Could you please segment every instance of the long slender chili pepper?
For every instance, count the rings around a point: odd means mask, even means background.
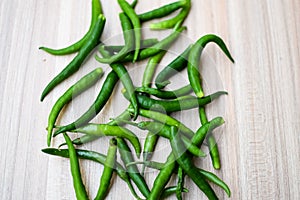
[[[135,121],[138,116],[138,111],[139,107],[138,106],[137,97],[134,91],[135,91],[135,87],[134,86],[131,78],[127,70],[123,64],[117,63],[114,63],[110,64],[111,68],[115,71],[122,83],[125,88],[128,92],[128,98],[132,105],[135,110],[133,119],[134,119]],[[99,50],[103,57],[105,58],[110,56],[110,53],[102,48],[99,49]]]
[[[148,198],[146,199],[149,200],[155,200],[160,199],[161,196],[165,187],[169,181],[174,171],[176,166],[176,162],[174,162],[174,155],[172,154],[171,153],[168,157],[166,162],[165,163],[163,168],[162,168],[157,176],[154,181],[152,189]]]
[[[179,97],[181,97],[190,93],[193,91],[190,85],[187,85],[185,86],[173,91],[168,91],[156,89],[155,88],[141,87],[135,89],[136,92],[146,93],[146,94],[155,96],[156,97],[163,99],[175,99]]]
[[[188,61],[188,56],[192,47],[192,45],[189,45],[182,53],[164,68],[157,76],[155,80],[155,84],[158,89],[161,89],[165,87],[168,82],[168,79],[179,72],[186,68]]]
[[[73,130],[77,128],[86,124],[98,114],[105,105],[111,95],[113,91],[114,87],[118,81],[119,80],[117,74],[113,71],[111,71],[106,78],[105,82],[104,82],[101,90],[98,95],[96,99],[90,108],[74,122],[65,126],[60,127],[54,134],[55,135],[68,131]]]
[[[143,154],[143,161],[147,161],[151,158],[157,143],[158,139],[159,139],[159,135],[157,134],[153,134],[150,130],[147,135],[144,143]],[[144,175],[145,167],[145,165],[143,165],[142,171],[142,175]]]
[[[53,127],[60,112],[64,106],[77,96],[96,83],[96,81],[100,79],[102,77],[103,73],[103,72],[102,68],[97,68],[83,77],[66,91],[55,103],[50,112],[48,119],[48,130],[47,141],[47,145],[50,146],[52,135]]]
[[[73,53],[79,51],[82,46],[88,41],[91,36],[93,32],[93,29],[97,22],[97,19],[100,14],[102,14],[102,7],[100,1],[101,0],[92,0],[92,13],[90,26],[88,31],[87,32],[80,40],[73,44],[67,47],[60,49],[55,49],[44,47],[39,47],[39,49],[43,50],[51,54],[56,55],[64,55]]]
[[[168,187],[164,189],[160,198],[160,199],[164,199],[168,197],[173,194],[175,194],[177,190],[177,186],[171,186],[173,187]],[[183,192],[187,193],[188,192],[190,191],[186,188],[183,188],[182,191]]]
[[[140,174],[138,169],[137,166],[133,165],[132,165],[128,167],[127,166],[128,174],[132,180],[136,185],[142,194],[148,199],[148,197],[150,193],[150,191],[145,180],[141,174]],[[117,143],[120,155],[121,155],[121,158],[124,164],[127,165],[127,163],[133,162],[134,160],[132,156],[132,154],[128,146],[125,141],[121,138],[117,138]]]
[[[227,194],[229,198],[231,196],[231,192],[229,188],[226,183],[219,178],[219,177],[212,173],[208,171],[202,170],[204,169],[199,169],[199,172],[208,180],[222,188]]]
[[[150,58],[148,62],[144,71],[142,82],[142,87],[151,87],[152,83],[152,81],[156,68],[164,56],[166,52],[167,51],[163,51]]]
[[[121,8],[124,12],[130,19],[132,23],[134,29],[135,43],[135,51],[133,61],[134,62],[136,61],[139,55],[140,50],[141,34],[141,23],[138,16],[137,15],[134,10],[126,0],[118,0],[118,2]]]
[[[203,124],[196,132],[194,136],[192,137],[191,141],[192,143],[198,145],[196,146],[201,146],[207,135],[209,135],[212,131],[213,130],[218,127],[225,123],[224,119],[221,117],[217,117],[208,122]]]
[[[200,57],[204,48],[208,43],[212,42],[216,43],[231,61],[234,62],[234,61],[230,53],[225,44],[221,38],[215,35],[210,34],[202,37],[194,44],[191,51],[189,56],[188,71],[188,77],[191,85],[196,95],[201,98],[204,94],[201,83],[201,76],[199,71],[198,68],[200,60]],[[216,145],[215,138],[211,135],[208,139],[209,147],[213,165],[215,169],[220,169],[220,162],[217,144]],[[201,123],[204,124],[207,122],[207,118],[205,112],[205,108],[204,108],[200,106],[199,108],[199,112]]]
[[[90,151],[86,150],[76,149],[76,151],[78,158],[83,159],[91,160],[101,164],[104,165],[105,161],[107,157],[104,155],[94,151]],[[115,170],[119,177],[126,182],[131,192],[135,197],[135,198],[140,199],[136,193],[128,175],[126,171],[120,163],[116,162],[116,165]],[[63,149],[49,148],[45,148],[47,149],[42,149],[42,152],[46,153],[51,155],[58,156],[66,158],[69,158],[69,153],[68,149]]]
[[[184,173],[182,168],[180,167],[178,167],[178,176],[177,174],[178,180],[177,185],[176,196],[178,200],[182,200],[182,194],[184,183]]]
[[[173,32],[168,36],[156,44],[148,48],[141,50],[137,59],[138,61],[143,60],[147,58],[151,57],[166,49],[168,49],[171,44],[179,37],[181,32],[187,29],[185,28],[187,27],[177,27],[179,28],[175,28]],[[133,60],[133,56],[134,55],[130,54],[124,58],[121,62],[130,62]]]
[[[73,140],[73,144],[80,145],[88,143],[95,140],[99,138],[98,136],[90,135],[86,135],[82,136]],[[117,119],[130,120],[132,117],[129,111],[126,110],[123,112],[118,116],[114,119]],[[114,126],[122,126],[124,123],[120,121],[111,121],[107,124],[109,125]]]
[[[170,141],[172,149],[173,155],[175,156],[176,160],[176,161],[179,165],[184,171],[205,194],[210,200],[217,199],[219,199],[218,198],[215,193],[211,187],[206,181],[203,176],[194,165],[191,159],[191,156],[187,153],[181,140],[177,132],[179,132],[178,131],[177,127],[173,126],[171,128],[171,139]]]
[[[117,126],[113,126],[105,124],[95,124],[91,123],[71,131],[77,133],[77,132],[95,136],[99,137],[108,136],[119,137],[127,139],[133,146],[137,154],[137,157],[139,157],[141,152],[141,146],[139,140],[135,134],[128,129],[121,127]]]
[[[162,18],[168,15],[181,8],[185,5],[185,0],[181,0],[179,1],[165,5],[153,10],[140,14],[138,16],[141,22],[144,22],[149,21],[153,19]]]
[[[202,98],[190,97],[186,99],[178,99],[166,101],[164,100],[159,100],[153,99],[144,95],[137,95],[137,101],[141,108],[151,110],[164,112],[169,113],[178,111],[191,109],[206,105],[210,103],[215,99],[222,95],[227,94],[227,92],[219,91],[221,92],[212,93],[214,94]],[[127,92],[123,92],[124,96],[128,98],[129,98]]]
[[[198,68],[200,61],[200,57],[202,53],[203,50],[208,43],[213,42],[218,45],[221,49],[232,62],[235,62],[230,54],[230,53],[225,44],[221,38],[217,36],[212,34],[208,34],[200,38],[193,46],[190,52],[188,59],[188,75],[189,81],[196,95],[200,98],[204,96],[203,91],[201,84],[201,77]]]
[[[116,141],[113,137],[110,141],[106,159],[104,165],[104,169],[101,177],[100,184],[97,194],[94,200],[104,200],[108,192],[109,186],[110,186],[113,173],[115,167],[116,159],[117,146]]]
[[[59,84],[77,71],[78,71],[82,64],[86,58],[98,44],[99,43],[99,39],[102,33],[104,26],[105,22],[105,18],[101,13],[98,17],[96,24],[93,29],[92,33],[89,38],[89,39],[80,49],[78,53],[74,59],[54,78],[51,81],[46,87],[42,93],[40,100],[43,101],[43,100],[50,91]]]
[[[154,38],[148,38],[150,39],[141,40],[141,49],[149,48],[150,47],[158,43],[158,39]],[[110,52],[111,53],[122,51],[121,50],[125,47],[121,45],[122,46],[115,45],[117,46],[111,45],[109,46],[104,46],[104,49]]]
[[[223,189],[227,194],[230,198],[231,193],[229,188],[227,184],[217,176],[211,172],[203,170],[204,169],[198,169],[201,174],[209,181],[217,185]],[[164,168],[165,164],[166,163],[162,163],[154,161],[148,161],[144,162],[142,161],[139,161],[135,162],[127,164],[127,166],[133,165],[142,164],[150,168],[157,169],[157,170],[161,170]],[[174,189],[173,188],[174,192],[176,191],[175,187]]]
[[[123,32],[124,42],[125,40],[125,46],[116,54],[112,56],[109,53],[107,56],[103,56],[103,54],[104,53],[100,52],[102,54],[103,58],[101,58],[97,55],[95,55],[96,60],[101,63],[105,63],[109,64],[117,62],[122,59],[130,52],[134,49],[134,36],[130,19],[127,17],[125,13],[120,13],[119,16],[120,19]],[[102,52],[104,49],[104,47],[101,48],[103,48]]]
[[[64,137],[68,146],[70,161],[70,166],[73,179],[73,185],[76,195],[77,199],[82,200],[87,200],[89,199],[87,193],[85,189],[85,187],[81,178],[80,168],[78,159],[76,151],[73,145],[71,140],[68,135],[64,133]]]
[[[191,0],[185,0],[185,3],[182,9],[178,15],[170,19],[163,21],[162,21],[155,23],[150,24],[150,28],[153,29],[167,29],[172,28],[179,22],[183,23],[183,22],[187,16],[190,10],[191,6]]]
[[[188,137],[190,138],[193,137],[194,133],[192,130],[185,126],[185,125],[174,118],[165,114],[159,112],[148,110],[143,109],[139,109],[139,114],[144,117],[152,119],[155,121],[157,121],[170,126],[177,126],[180,130],[183,133]],[[134,112],[132,108],[128,108],[129,113],[130,112]]]
[[[120,121],[137,127],[143,130],[147,130],[151,132],[154,135],[158,135],[168,139],[170,139],[170,126],[162,124],[163,123],[152,121],[143,121],[139,123],[135,123],[119,119]],[[196,142],[195,144],[191,142],[189,138],[184,135],[181,135],[182,139],[185,146],[190,152],[193,155],[199,157],[204,157],[207,155],[197,147]],[[151,140],[148,145],[151,146],[153,145]],[[203,132],[202,129],[201,132]],[[146,145],[146,140],[145,143]]]

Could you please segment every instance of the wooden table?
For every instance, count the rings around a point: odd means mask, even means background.
[[[300,2],[296,0],[249,1],[245,0],[211,1],[193,1],[192,9],[185,25],[189,28],[183,38],[165,58],[159,67],[160,69],[186,46],[206,33],[213,33],[222,37],[232,53],[236,62],[232,65],[215,45],[208,45],[202,57],[202,68],[207,93],[222,89],[229,92],[228,96],[220,98],[208,107],[209,117],[223,116],[227,123],[215,132],[221,155],[222,168],[219,172],[212,168],[209,157],[197,161],[197,165],[214,172],[227,182],[232,191],[232,199],[300,199],[300,134],[300,47],[299,43],[300,35]],[[1,65],[0,80],[1,101],[0,120],[1,133],[0,152],[0,199],[6,200],[35,199],[75,199],[68,160],[49,156],[41,153],[41,149],[46,147],[46,128],[48,114],[54,102],[66,89],[83,75],[97,66],[103,67],[107,74],[109,70],[108,66],[99,64],[91,57],[79,71],[49,94],[42,104],[38,99],[46,84],[71,60],[74,55],[59,57],[52,56],[37,49],[41,45],[60,47],[70,44],[82,36],[88,28],[90,17],[90,1],[52,0],[2,0],[0,4],[0,61]],[[77,98],[64,110],[64,115],[59,119],[59,124],[65,124],[75,119],[91,104],[103,82],[104,77],[96,86]],[[116,1],[103,1],[103,8],[108,22],[102,38],[109,43],[119,43],[123,41],[117,36],[121,31],[117,14],[120,10]],[[90,195],[94,196],[97,190],[103,166],[87,161],[81,161],[83,176]],[[95,121],[101,123],[118,114],[128,105],[120,93],[120,83],[114,96]],[[116,176],[107,199],[133,199],[125,183]],[[196,110],[173,115],[183,121],[194,130],[200,125]],[[185,185],[191,191],[183,197],[187,199],[205,199],[202,193],[188,178]],[[144,0],[136,7],[139,13],[172,1],[162,0],[158,1]],[[81,147],[107,153],[108,137]],[[158,153],[154,155],[155,160],[164,161],[169,150],[169,142],[162,139],[159,143]],[[140,81],[144,63],[129,67],[137,85]],[[170,87],[175,88],[185,83],[187,79],[185,73],[181,73]],[[156,37],[161,38],[170,32],[152,32],[144,29],[145,37]],[[146,179],[151,187],[157,171],[151,171],[146,174]],[[223,191],[214,186],[220,199],[228,199]],[[64,140],[59,136],[52,145],[56,146]],[[135,132],[143,139],[146,132]],[[176,177],[171,181],[176,182]]]

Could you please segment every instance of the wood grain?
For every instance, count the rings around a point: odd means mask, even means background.
[[[186,23],[188,30],[183,39],[162,62],[161,68],[166,64],[190,42],[195,41],[203,34],[214,33],[221,36],[228,45],[236,61],[234,65],[229,62],[220,50],[213,45],[208,46],[202,58],[203,73],[207,93],[222,89],[228,90],[229,96],[221,98],[208,107],[210,118],[221,114],[226,121],[226,125],[215,132],[221,154],[222,168],[219,172],[212,169],[209,158],[198,161],[198,165],[216,173],[227,182],[232,191],[232,199],[261,199],[265,200],[282,199],[300,199],[300,138],[299,134],[300,128],[300,49],[299,45],[300,37],[300,2],[296,0],[251,1],[241,0],[193,1],[193,6]],[[83,75],[99,65],[93,58],[89,59],[78,73],[57,87],[46,99],[43,103],[39,103],[39,97],[44,87],[74,56],[55,57],[38,50],[39,45],[62,47],[71,43],[81,37],[87,30],[90,18],[90,1],[54,0],[1,0],[0,5],[0,61],[1,65],[0,78],[0,124],[2,135],[0,145],[0,199],[6,200],[27,199],[47,199],[51,200],[62,199],[70,200],[75,198],[67,159],[55,158],[42,154],[40,150],[46,147],[46,132],[47,116],[54,102],[66,89]],[[65,110],[64,115],[60,119],[60,124],[65,124],[75,119],[91,104],[103,80],[101,80],[96,86],[74,100]],[[117,37],[121,30],[117,14],[120,10],[116,1],[102,1],[107,21],[107,26],[103,35],[104,41],[110,42],[117,41]],[[91,162],[82,161],[83,178],[91,196],[95,196],[103,167]],[[113,98],[94,122],[107,122],[110,117],[115,116],[126,108],[127,103],[120,94],[120,85]],[[107,199],[133,199],[123,181],[116,177]],[[194,130],[199,126],[197,112],[193,110],[175,116],[182,120]],[[162,0],[156,1],[144,0],[136,7],[139,13],[172,1]],[[108,137],[100,141],[96,141],[83,147],[105,153],[108,145]],[[191,192],[183,196],[187,199],[205,199],[203,195],[189,179],[187,185]],[[135,84],[139,84],[144,63],[130,67]],[[164,161],[169,144],[161,139],[159,153],[155,154],[154,159]],[[143,29],[145,36],[162,38],[168,32],[152,32]],[[151,188],[157,172],[151,171],[145,176]],[[174,88],[186,82],[186,76],[183,72],[179,81],[171,86]],[[220,199],[228,199],[223,191],[215,187]],[[62,138],[57,138],[53,146],[63,142]],[[143,139],[145,132],[138,132]],[[101,66],[108,72],[108,66]]]

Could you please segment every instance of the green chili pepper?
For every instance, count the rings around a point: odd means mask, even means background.
[[[149,197],[150,191],[147,185],[145,180],[141,175],[139,172],[138,168],[134,165],[132,165],[128,167],[127,166],[128,174],[132,180],[136,185],[142,194],[147,198]],[[127,163],[129,163],[134,161],[132,154],[128,146],[125,141],[121,138],[117,138],[117,143],[120,155],[122,160],[126,167]]]
[[[190,10],[191,6],[191,0],[185,0],[185,3],[182,9],[178,15],[170,19],[163,21],[158,22],[156,23],[152,23],[150,26],[151,29],[166,29],[173,28],[178,22],[183,23],[183,22],[187,16]]]
[[[60,127],[54,134],[55,136],[61,133],[68,131],[73,130],[86,124],[98,114],[105,105],[111,95],[113,91],[114,87],[118,81],[118,77],[116,73],[113,71],[111,71],[106,78],[105,82],[104,82],[101,90],[98,95],[96,99],[90,108],[74,122],[68,125]]]
[[[184,173],[182,168],[180,166],[178,169],[178,176],[177,174],[178,179],[176,192],[176,196],[178,200],[182,200],[182,194],[184,183]]]
[[[89,38],[89,39],[82,47],[79,51],[75,58],[53,79],[51,81],[46,87],[42,93],[40,101],[44,101],[43,100],[50,91],[59,84],[66,79],[79,70],[80,67],[86,58],[97,45],[98,45],[100,36],[101,36],[104,26],[105,22],[105,18],[101,13],[98,17],[98,18],[97,22],[93,30],[92,34]]]
[[[161,52],[150,58],[144,71],[142,82],[142,87],[151,87],[152,81],[156,68],[164,56],[166,52],[167,51],[161,51]]]
[[[76,198],[80,200],[87,200],[89,199],[87,193],[85,189],[85,187],[81,178],[80,168],[78,159],[76,151],[70,139],[67,134],[63,133],[64,137],[68,146],[70,161],[70,166],[73,179],[73,184],[76,195]]]
[[[151,57],[159,53],[164,50],[169,48],[172,43],[179,37],[181,32],[187,29],[185,28],[187,27],[176,27],[174,30],[174,32],[156,44],[148,48],[141,50],[137,59],[138,61],[143,60],[147,58]],[[130,54],[124,58],[121,62],[131,62],[133,59],[134,58],[132,54]]]
[[[98,136],[90,135],[86,135],[82,136],[74,140],[73,139],[73,144],[80,145],[85,144],[89,142],[93,141],[99,138]],[[126,110],[123,112],[118,116],[115,118],[117,119],[130,120],[132,118],[130,112]],[[114,126],[122,126],[124,123],[120,121],[111,121],[107,124],[109,125]]]
[[[222,188],[227,194],[230,198],[230,195],[231,193],[229,188],[226,183],[219,178],[219,177],[212,173],[208,171],[206,171],[202,169],[198,169],[199,171],[205,178],[206,179]],[[152,161],[145,161],[147,162],[142,161],[138,161],[136,162],[128,163],[127,166],[139,164],[142,164],[150,168],[156,169],[159,170],[163,169],[165,165],[165,163],[163,163]],[[173,188],[174,192],[175,192],[177,187]]]
[[[179,97],[181,97],[190,93],[193,91],[190,85],[187,85],[183,87],[173,91],[167,91],[155,89],[156,88],[140,87],[135,89],[136,92],[146,93],[146,94],[155,96],[156,97],[163,99],[175,99]]]
[[[185,125],[174,118],[165,114],[159,112],[151,111],[152,110],[139,109],[139,114],[144,117],[149,118],[167,125],[172,126],[177,126],[183,134],[184,133],[187,137],[191,138],[192,136],[193,138],[194,132],[187,127]],[[129,112],[133,112],[134,111],[133,109],[129,107],[128,110]]]
[[[175,169],[176,163],[175,161],[174,163],[174,158],[173,154],[170,154],[167,159],[167,160],[164,165],[164,166],[156,177],[154,181],[152,189],[148,198],[146,199],[149,200],[156,200],[160,198],[163,192],[165,187],[169,181]]]
[[[83,92],[90,87],[95,84],[95,82],[101,78],[103,74],[103,72],[102,68],[97,68],[83,77],[67,90],[56,102],[52,108],[48,118],[48,128],[47,145],[50,146],[53,128],[57,118],[62,108],[74,98]]]
[[[97,152],[85,150],[76,149],[76,151],[78,158],[90,160],[94,161],[103,165],[104,165],[105,161],[107,157],[104,155]],[[135,198],[140,199],[136,193],[134,189],[126,171],[122,166],[120,163],[116,162],[116,169],[115,167],[116,172],[120,178],[126,182],[131,192],[135,197]],[[42,152],[52,155],[58,156],[66,158],[69,158],[69,153],[68,149],[61,149],[49,148],[45,148],[47,149],[42,149]]]
[[[108,152],[107,153],[107,157],[104,164],[104,169],[101,177],[100,184],[95,200],[104,200],[108,192],[109,186],[110,186],[113,173],[115,166],[116,161],[116,157],[117,147],[116,141],[114,138],[110,140]]]
[[[141,49],[144,49],[152,46],[158,43],[158,39],[154,38],[148,38],[150,39],[141,40]],[[117,52],[121,51],[124,47],[125,46],[120,46],[116,45],[118,46],[110,45],[112,46],[104,46],[104,49],[110,52],[110,53]]]
[[[172,125],[170,136],[171,134],[171,139],[170,141],[172,149],[173,155],[175,156],[176,160],[176,161],[179,165],[184,171],[205,194],[210,200],[217,199],[219,199],[218,198],[215,193],[211,187],[206,181],[202,175],[194,165],[191,159],[191,156],[187,153],[181,140],[177,132],[179,132],[178,131],[177,127],[173,126]]]
[[[231,194],[231,193],[229,188],[226,183],[219,178],[219,177],[212,173],[208,171],[202,170],[204,169],[199,169],[199,172],[208,180],[222,188],[227,194],[229,198]]]
[[[135,123],[119,119],[120,121],[137,127],[143,130],[147,130],[151,132],[154,135],[158,135],[168,139],[170,139],[170,126],[159,123],[161,122],[149,121],[143,121],[139,123]],[[204,157],[207,155],[202,151],[184,135],[182,135],[182,139],[186,147],[190,152],[193,155],[199,157]],[[153,145],[152,141],[147,145],[151,146]],[[146,145],[146,140],[145,143]]]
[[[102,14],[102,8],[101,4],[99,0],[92,0],[92,14],[90,26],[88,31],[80,40],[73,44],[67,47],[60,49],[53,49],[45,47],[39,47],[39,49],[43,50],[51,54],[56,55],[64,55],[74,53],[80,50],[84,44],[88,41],[93,33],[93,29],[95,26],[97,22],[97,19],[100,14]]]
[[[203,91],[201,84],[201,77],[198,68],[200,60],[200,56],[201,56],[203,50],[208,43],[212,42],[216,43],[232,62],[235,62],[230,54],[230,53],[225,44],[221,38],[215,35],[210,34],[202,37],[194,44],[190,52],[188,59],[188,75],[189,81],[196,95],[200,98],[204,96]]]
[[[164,199],[175,193],[176,193],[177,189],[177,186],[171,186],[173,187],[168,187],[163,190],[165,191],[163,191],[161,196],[160,199]],[[189,190],[185,188],[183,188],[182,191],[183,192],[187,193],[188,191],[189,193]]]
[[[185,0],[180,0],[182,1],[179,1],[165,5],[156,9],[140,14],[138,16],[141,22],[144,22],[149,21],[153,19],[162,18],[168,15],[181,8],[185,5]]]
[[[127,1],[123,0],[118,0],[118,2],[120,6],[124,13],[128,16],[132,23],[134,29],[135,43],[135,51],[133,61],[134,62],[136,61],[139,55],[141,38],[141,24],[139,19],[137,15],[134,10]]]
[[[132,105],[135,110],[133,119],[134,119],[135,121],[138,116],[138,109],[139,109],[136,95],[134,91],[135,91],[135,89],[131,78],[127,70],[123,64],[117,63],[114,63],[110,64],[111,68],[116,72],[123,85],[128,91],[129,95],[128,98]],[[104,56],[102,57],[106,57],[110,56],[110,54],[109,52],[104,50],[104,48],[100,48],[100,53]]]
[[[132,144],[137,154],[137,157],[139,157],[141,152],[141,148],[139,140],[135,134],[129,130],[125,128],[117,126],[113,126],[105,124],[95,124],[91,123],[84,126],[71,131],[72,132],[77,132],[86,134],[91,135],[98,136],[96,137],[111,136],[125,138]]]
[[[168,82],[168,79],[177,73],[181,71],[186,68],[188,61],[188,56],[192,47],[192,45],[189,45],[181,54],[164,68],[157,76],[155,80],[155,84],[158,89],[161,89],[165,87]]]
[[[158,139],[159,139],[159,135],[158,134],[154,134],[150,131],[149,131],[144,142],[143,155],[143,161],[147,161],[151,158],[157,143]],[[144,175],[145,167],[145,165],[143,165],[142,171],[142,175]]]
[[[116,54],[112,56],[108,53],[108,56],[107,54],[103,55],[104,48],[102,45],[102,53],[100,50],[100,52],[103,56],[103,58],[100,58],[97,54],[95,57],[97,61],[101,63],[105,63],[109,64],[117,62],[125,57],[128,53],[132,51],[134,47],[134,36],[131,22],[125,13],[120,13],[119,16],[121,22],[123,33],[124,40],[125,42],[125,46]]]
[[[131,4],[130,6],[134,9],[136,6],[138,2],[138,0],[134,0]]]
[[[227,92],[220,91],[208,96],[201,98],[191,97],[182,99],[168,100],[170,101],[159,100],[153,99],[144,95],[137,95],[137,101],[141,108],[146,109],[150,109],[154,111],[157,111],[169,113],[178,111],[191,109],[196,108],[200,107],[198,106],[203,106],[210,103],[215,99],[222,95],[227,94]],[[124,96],[128,98],[129,99],[127,92],[126,93],[124,89],[123,92]]]

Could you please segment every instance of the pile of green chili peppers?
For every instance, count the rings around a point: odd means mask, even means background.
[[[86,159],[102,164],[104,168],[95,200],[105,199],[113,182],[112,177],[115,172],[125,182],[134,198],[154,200],[166,198],[173,194],[179,199],[183,199],[183,193],[189,192],[184,183],[187,175],[209,199],[219,199],[210,184],[212,183],[220,187],[230,196],[230,189],[221,179],[211,172],[198,168],[193,161],[194,157],[205,157],[206,155],[201,149],[204,145],[208,146],[213,167],[217,170],[221,168],[218,148],[212,131],[225,123],[222,117],[217,117],[209,120],[206,115],[205,106],[227,92],[221,91],[205,96],[202,85],[202,79],[199,71],[200,59],[203,50],[207,44],[211,42],[216,44],[233,63],[234,61],[229,51],[221,38],[213,34],[205,35],[193,44],[189,45],[180,55],[171,62],[154,78],[156,68],[170,47],[179,37],[186,28],[183,24],[191,9],[191,0],[180,0],[141,14],[136,13],[135,8],[138,2],[137,0],[130,4],[125,0],[117,0],[122,11],[119,16],[123,33],[124,45],[110,46],[101,42],[101,36],[106,23],[100,0],[92,0],[92,12],[90,27],[87,33],[77,42],[62,49],[53,49],[45,47],[39,48],[53,55],[65,55],[73,53],[77,53],[71,62],[46,86],[41,96],[41,101],[58,85],[79,70],[85,61],[94,50],[98,50],[95,59],[101,63],[110,65],[111,70],[107,75],[98,95],[91,106],[80,117],[69,124],[61,126],[56,124],[58,117],[66,105],[96,83],[104,74],[102,68],[97,68],[85,75],[65,92],[55,103],[48,117],[47,136],[47,142],[48,148],[42,149],[44,153],[62,157],[69,158],[75,193],[78,200],[90,199],[83,182],[80,169],[79,159]],[[96,117],[105,106],[120,80],[125,89],[121,91],[130,104],[120,115],[112,118],[110,122],[103,124],[89,123],[92,119]],[[190,109],[198,109],[201,125],[197,131],[193,131],[181,122],[171,116],[171,113]],[[165,17],[177,11],[177,15],[171,18],[150,24],[151,30],[173,29],[172,33],[160,41],[154,38],[144,39],[141,30],[144,22]],[[148,58],[148,63],[145,69],[142,82],[140,87],[135,86],[125,66]],[[160,137],[168,139],[172,150],[164,163],[150,160]],[[106,155],[97,152],[74,148],[105,136],[111,137]],[[163,89],[170,83],[169,79],[186,68],[189,84],[173,91]],[[151,188],[144,178],[145,168],[152,168],[159,171]],[[148,132],[142,149],[138,136],[123,125],[133,126]],[[66,141],[57,148],[50,148],[52,138],[62,133]],[[177,185],[166,187],[173,175],[177,176]],[[131,144],[138,159],[142,153],[142,160],[137,162],[127,142]],[[71,140],[68,134],[83,133],[81,137]],[[135,122],[139,115],[150,120],[146,121]],[[123,164],[116,160],[119,152]],[[142,169],[137,168],[142,163]],[[65,149],[60,147],[67,145]]]

